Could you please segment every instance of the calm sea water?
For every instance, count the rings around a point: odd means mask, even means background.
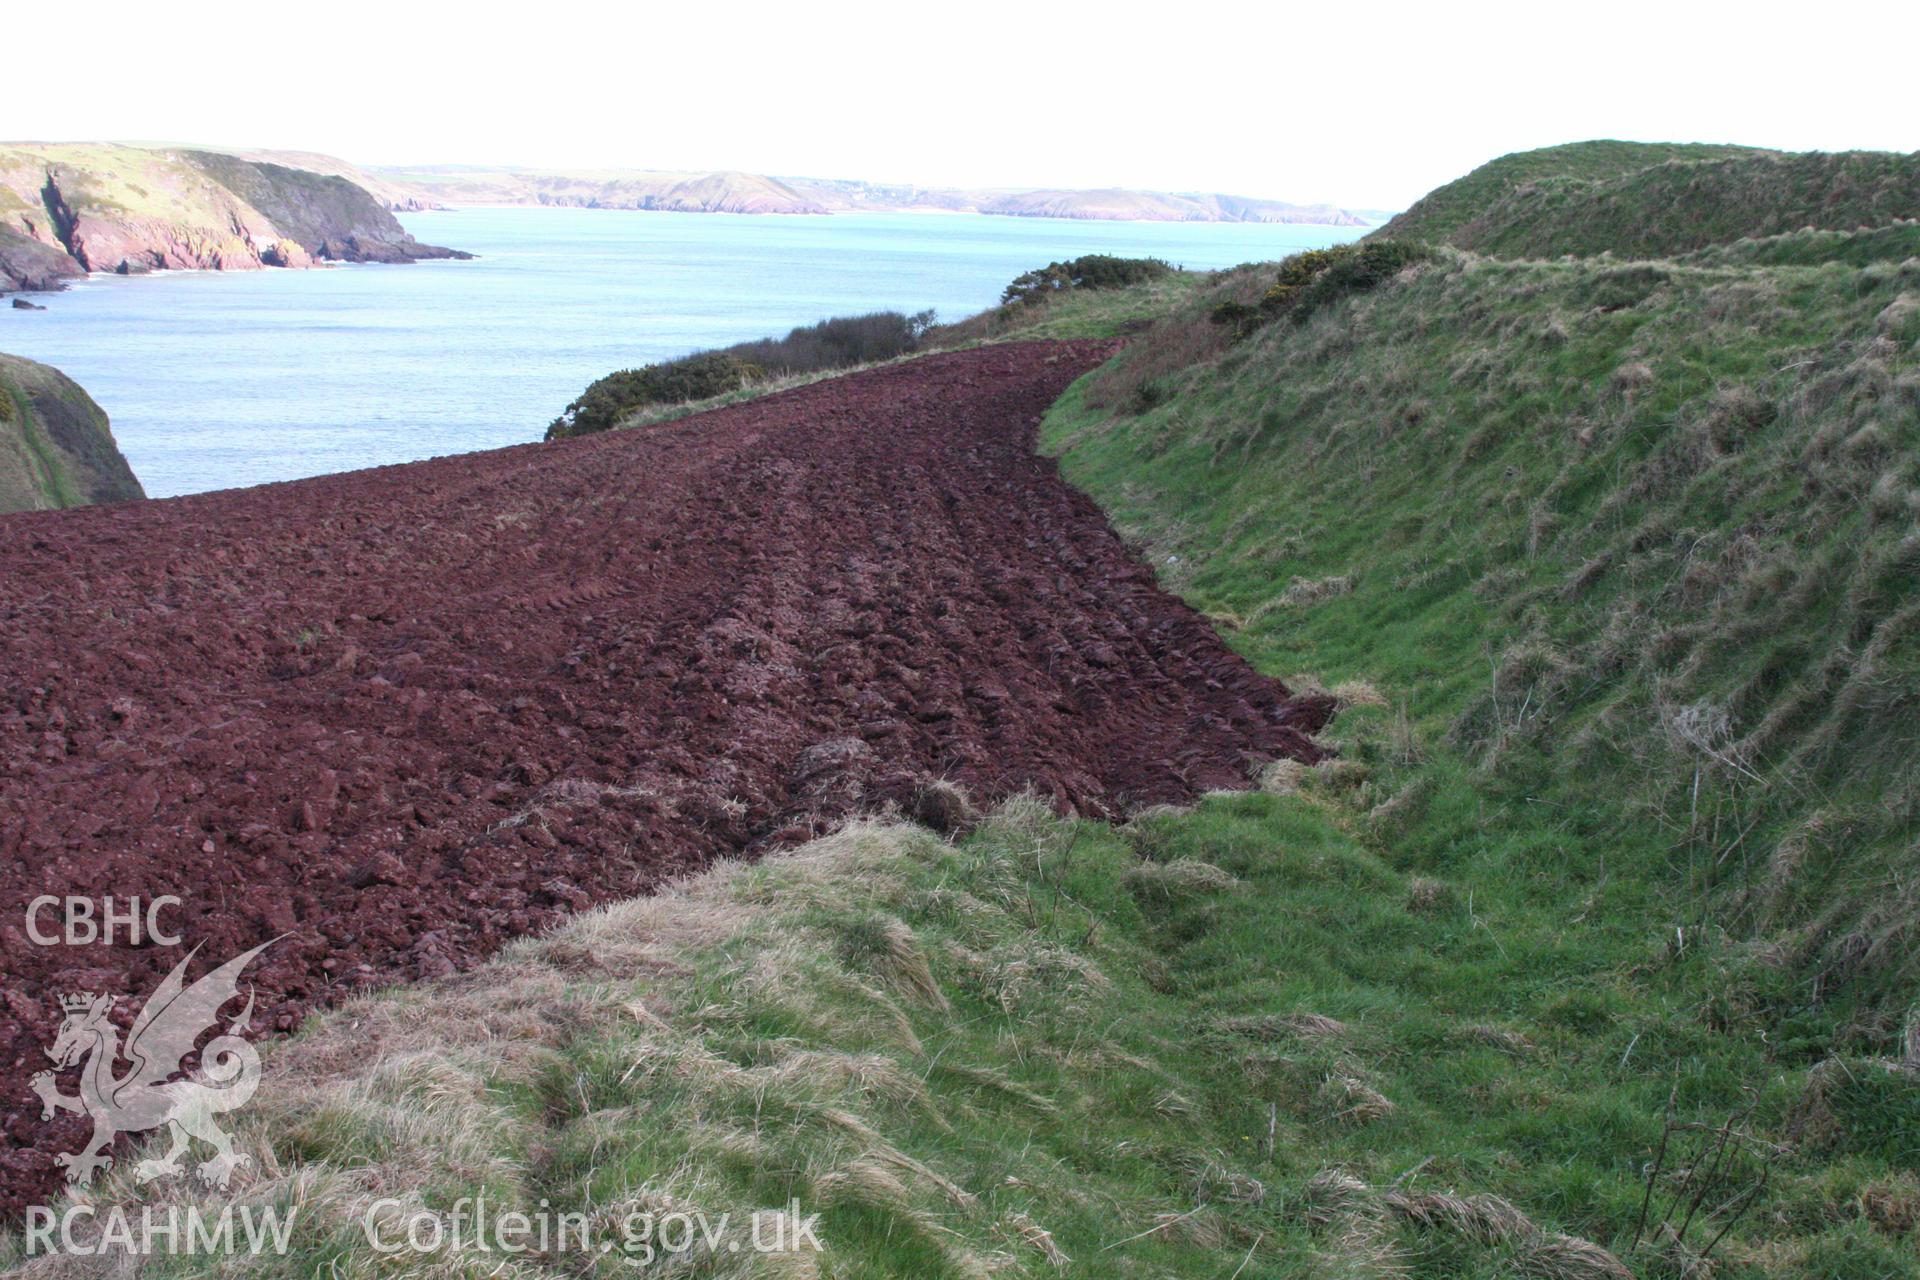
[[[912,312],[931,307],[951,321],[992,306],[1009,278],[1034,266],[1091,252],[1158,256],[1193,268],[1218,268],[1353,239],[1362,228],[1225,224],[1118,223],[932,215],[748,216],[539,209],[473,209],[402,216],[418,239],[479,253],[477,261],[312,270],[96,277],[40,300],[45,313],[0,308],[0,349],[56,366],[75,378],[109,413],[119,443],[150,495],[161,498],[532,441],[587,383],[608,371],[785,330],[832,315],[891,308]]]

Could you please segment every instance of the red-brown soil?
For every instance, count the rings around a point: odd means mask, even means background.
[[[34,946],[24,932],[24,905],[37,894],[185,899],[165,919],[217,961],[286,933],[256,964],[261,1029],[292,1027],[302,1010],[360,986],[447,973],[568,911],[638,892],[723,856],[807,838],[852,811],[908,800],[927,779],[948,778],[989,799],[1031,784],[1062,806],[1100,815],[1246,783],[1252,763],[1280,754],[1308,759],[1330,708],[1257,675],[1131,556],[1095,506],[1031,451],[1038,414],[1110,349],[1085,343],[1005,346],[925,358],[652,428],[164,502],[0,518],[0,1215],[12,1217],[56,1188],[51,1152],[79,1147],[80,1121],[43,1122],[25,1080],[45,1062],[64,991],[115,991],[127,1018],[182,952],[172,948]]]

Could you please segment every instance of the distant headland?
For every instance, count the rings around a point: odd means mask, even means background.
[[[782,177],[734,171],[560,170],[429,165],[409,167],[371,167],[364,174],[380,187],[374,192],[395,209],[471,205],[535,205],[656,211],[809,214],[889,212],[946,212],[1077,219],[1199,222],[1252,222],[1359,226],[1375,220],[1360,212],[1325,204],[1301,204],[1212,193],[1172,193],[1111,188],[1094,189],[944,188],[833,179]]]
[[[0,291],[60,289],[66,279],[97,271],[130,274],[167,269],[241,269],[312,266],[316,261],[397,262],[470,256],[455,250],[418,243],[393,217],[385,197],[343,173],[206,150],[103,144],[0,144]]]

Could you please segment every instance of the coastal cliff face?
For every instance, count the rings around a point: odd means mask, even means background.
[[[85,274],[85,270],[63,247],[42,242],[15,225],[0,222],[0,292],[11,290],[46,291],[63,287],[65,280]],[[0,201],[8,194],[4,188],[0,188]]]
[[[399,262],[469,255],[415,241],[373,195],[346,179],[217,153],[97,144],[0,145],[0,291],[57,287],[62,278],[96,270],[130,274],[159,269],[245,269],[311,266],[314,261]]]
[[[61,508],[145,498],[144,491],[115,442],[107,416],[83,389],[56,369],[15,356],[0,354],[0,513]]]

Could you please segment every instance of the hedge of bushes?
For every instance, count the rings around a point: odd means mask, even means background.
[[[889,311],[829,319],[793,329],[784,339],[766,338],[607,375],[595,381],[548,427],[548,440],[583,435],[610,429],[631,413],[652,406],[685,403],[728,394],[760,379],[835,370],[894,358],[914,351],[935,317],[931,310],[912,315]]]

